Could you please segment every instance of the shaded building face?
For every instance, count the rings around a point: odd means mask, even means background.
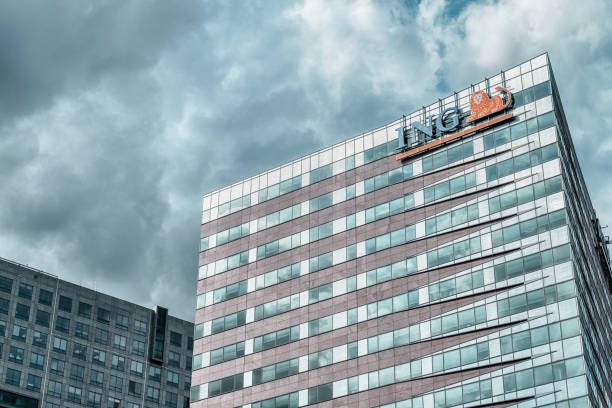
[[[403,408],[408,407],[497,406],[593,407],[610,406],[610,301],[611,279],[608,251],[580,171],[547,55],[542,55],[437,102],[395,122],[204,196],[191,401],[192,407],[241,407],[245,408],[327,406]]]
[[[175,407],[189,407],[189,397],[193,343],[193,323],[169,316],[167,310],[161,307],[152,310],[59,279],[55,276],[4,260],[0,260],[0,407],[42,407],[46,408],[79,407],[137,408],[158,406]]]

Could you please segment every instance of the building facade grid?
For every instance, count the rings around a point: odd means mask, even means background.
[[[62,280],[55,276],[6,260],[0,260],[0,383],[0,405],[11,407],[106,407],[110,408],[175,407],[189,406],[189,397],[193,343],[193,324],[168,315],[164,328],[163,358],[154,360],[150,358],[157,325],[156,318],[160,313],[168,313],[164,308],[150,309]]]
[[[248,408],[320,406],[382,407],[386,408],[471,406],[610,407],[611,309],[612,278],[607,247],[580,170],[547,54],[543,54],[383,127],[204,196],[191,401],[193,407],[227,406]],[[493,96],[500,85],[512,92],[511,120],[402,161],[396,159],[398,127],[436,115],[453,106],[469,111],[470,96],[481,89]]]

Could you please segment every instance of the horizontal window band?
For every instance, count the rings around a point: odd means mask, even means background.
[[[557,360],[528,368],[509,372],[508,368],[536,358],[548,354],[541,354],[492,363],[479,365],[473,368],[457,369],[450,369],[438,374],[429,371],[431,367],[430,362],[421,361],[420,367],[412,362],[403,363],[347,378],[297,391],[298,395],[298,406],[305,406],[322,402],[359,392],[392,384],[427,378],[438,378],[448,375],[462,372],[469,373],[473,372],[485,374],[490,373],[495,377],[503,377],[504,393],[533,387],[573,377],[584,374],[584,365],[582,356]],[[193,400],[209,398],[255,385],[252,372],[248,372],[239,375],[192,387],[192,394]],[[449,401],[452,406],[458,403],[474,401],[481,398],[469,392],[465,395],[471,395],[471,399],[462,401],[457,398],[461,393]],[[487,393],[484,398],[492,396],[491,379],[485,379],[488,384],[485,388]],[[479,386],[479,382],[473,382],[456,388]],[[516,379],[528,377],[532,380],[528,383]]]
[[[443,336],[428,340],[430,347],[436,351],[432,353],[425,351],[409,362],[413,372],[417,362],[421,361],[426,369],[418,368],[417,372],[427,371],[431,376],[460,367],[466,369],[473,369],[475,364],[494,357],[498,357],[534,348],[547,343],[580,336],[580,323],[577,316],[559,321],[529,327],[519,331],[518,327],[529,320],[525,319],[507,324],[489,326],[485,329],[469,331],[449,336]],[[370,337],[267,366],[253,369],[251,385],[256,385],[304,372],[315,370],[327,366],[415,343],[409,342],[407,337],[403,338],[395,336],[396,331]],[[285,372],[283,367],[291,367],[293,362],[296,373]],[[458,340],[456,345],[443,347],[454,338]],[[498,332],[500,336],[489,339],[481,339]]]
[[[494,284],[548,267],[566,262],[570,259],[570,252],[569,245],[565,244],[547,250],[495,265],[492,270]],[[450,278],[443,278],[437,283],[433,283],[414,289],[418,291],[423,289],[429,292],[429,299],[437,301],[474,289],[473,283],[476,282],[472,277],[475,272],[469,273],[460,273]],[[202,368],[202,362],[212,365],[245,355],[245,342],[240,342],[202,354],[194,357],[194,369]],[[371,271],[367,275],[373,274],[373,278],[367,277],[368,283],[375,284],[388,281],[391,277],[391,267],[382,267]],[[286,341],[279,341],[281,345],[304,338],[300,334],[300,328],[298,324],[295,328],[286,329]],[[255,345],[249,348],[253,353],[271,348],[262,348],[263,343],[268,335],[264,335],[250,342]],[[484,262],[512,253],[517,250],[505,251],[507,252],[488,256]],[[478,278],[483,282],[477,287],[485,287],[485,280]],[[470,278],[470,286],[466,285],[465,278]],[[229,358],[218,358],[224,355],[229,355]],[[383,272],[388,268],[389,272]],[[487,277],[486,281],[492,279]]]
[[[268,251],[268,244],[264,247],[253,248],[213,262],[203,265],[199,269],[199,279],[201,279],[239,267],[301,246],[309,243],[309,236],[304,230],[291,236],[283,238],[283,246],[279,248],[280,241]],[[452,191],[461,192],[460,188],[473,188],[471,184],[465,184],[468,178],[464,175],[413,192],[415,208],[428,204],[433,204],[437,200],[452,195]],[[517,156],[517,159],[526,155],[534,166],[543,162],[542,160],[549,161],[557,158],[556,144],[552,144],[543,148],[537,149],[522,155]],[[497,166],[493,165],[469,174],[475,174],[473,180],[489,180],[485,173],[490,173],[487,169]],[[365,211],[355,213],[355,227],[365,224]],[[337,233],[347,230],[346,220],[350,217],[345,217],[345,225],[340,225],[342,219],[337,220]],[[544,157],[537,159],[539,150],[544,150],[554,152],[554,154],[548,154]],[[462,177],[466,177],[463,183],[456,184],[456,190],[452,190],[453,186],[449,181],[456,180],[463,180]],[[524,167],[518,167],[513,170],[517,171],[525,170],[531,166]],[[504,163],[514,159],[512,158],[500,163]],[[475,185],[481,185],[474,181]]]
[[[523,239],[533,235],[543,233],[561,226],[565,224],[564,209],[550,213],[551,223],[548,223],[549,214],[527,220],[475,237],[449,244],[426,252],[407,259],[399,276],[409,275],[431,268],[444,265],[455,260],[465,258],[486,249],[481,247],[481,240],[484,235],[486,242],[493,237],[491,250],[497,242],[497,246]],[[257,321],[256,308],[250,308],[239,312],[202,323],[197,324],[195,328],[195,336],[199,338],[219,333]],[[367,286],[367,276],[364,272],[359,282],[354,278],[355,289],[347,285],[354,280],[345,279],[337,282],[343,282],[342,288],[338,285],[338,292],[334,295],[334,286],[331,285],[331,297],[345,295],[349,289],[356,290]],[[296,308],[307,306],[310,292],[305,292],[289,296],[285,302],[287,308],[280,313],[284,313]],[[426,299],[429,295],[419,293],[418,297]],[[498,220],[487,222],[494,225]],[[265,312],[260,318],[265,319]],[[524,231],[520,230],[524,227]]]
[[[563,209],[550,213],[552,224],[548,224],[548,214],[517,223],[478,237],[460,241],[421,254],[408,259],[413,261],[405,263],[401,275],[405,274],[409,275],[421,270],[425,270],[434,266],[441,266],[447,263],[481,251],[481,240],[483,236],[502,236],[498,244],[504,244],[531,236],[535,233],[539,234],[564,225],[565,221]],[[237,313],[202,323],[197,324],[195,329],[196,339],[218,333],[256,321],[255,308],[251,308]],[[287,297],[287,310],[283,309],[283,313],[298,307],[308,306],[309,291]],[[344,284],[337,294],[333,294],[334,286],[331,286],[331,297],[339,296],[347,293],[349,281],[344,279]],[[361,284],[355,278],[355,289],[366,286],[366,276],[364,272]],[[544,220],[535,229],[530,226],[540,219]],[[522,236],[520,228],[525,225],[529,225]],[[429,294],[419,294],[419,298],[428,298]],[[449,257],[447,248],[450,248],[450,253],[457,252]],[[498,219],[489,223],[497,223]],[[461,258],[452,258],[457,255]],[[505,236],[504,231],[508,231]]]
[[[284,310],[287,311],[313,303],[313,293],[321,290],[323,294],[328,292],[329,296],[322,296],[321,299],[326,299],[332,297],[333,287],[341,282],[347,282],[349,291],[358,289],[357,283],[358,275],[355,275],[353,284],[349,283],[346,278],[336,282],[323,285],[319,288],[315,288],[305,292],[293,295],[294,299],[291,296],[286,298],[290,309]],[[452,210],[445,214],[439,215],[425,220],[425,227],[426,237],[431,234],[445,234],[449,232],[455,232],[471,226],[468,226],[452,231],[445,231],[437,232],[436,224],[431,225],[430,220],[434,221],[449,218],[448,223],[445,220],[443,227],[453,227],[452,223],[454,214],[462,209],[466,210],[473,207],[477,213],[478,209],[474,203],[470,205]],[[197,308],[205,306],[208,297],[208,302],[214,302],[214,292],[197,296]],[[232,293],[238,296],[248,292],[248,285],[247,281],[243,281],[235,285]],[[372,253],[378,251],[377,242],[378,238],[372,238],[366,242],[366,252]],[[497,223],[514,215],[510,215],[505,217],[485,222],[484,224],[477,224],[473,226],[479,225],[483,228],[492,223]],[[291,267],[291,272],[294,278],[298,276],[298,264],[294,264],[295,267]],[[267,308],[267,304],[255,307],[255,320],[259,320],[258,315],[258,307]],[[392,237],[394,232],[382,235]],[[394,243],[390,239],[389,245],[394,247]],[[529,185],[524,188],[532,188],[533,185]],[[382,249],[386,249],[388,245],[383,245]],[[459,222],[465,221],[462,217]],[[398,244],[403,246],[403,241]],[[319,297],[318,294],[316,297],[318,302]],[[543,186],[545,182],[540,182]],[[477,215],[475,213],[474,220]],[[341,285],[346,287],[346,284]],[[371,245],[368,243],[372,241]],[[485,214],[479,215],[484,216]]]

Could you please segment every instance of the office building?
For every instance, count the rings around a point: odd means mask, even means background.
[[[341,407],[421,408],[465,406],[500,407],[611,407],[611,273],[607,243],[588,194],[547,54],[543,54],[445,97],[432,96],[433,103],[381,127],[204,196],[197,301],[191,406],[256,408]]]
[[[94,407],[104,408],[189,407],[189,396],[193,341],[193,323],[170,316],[167,309],[159,306],[153,310],[62,280],[56,276],[13,262],[0,259],[0,406],[25,408]]]

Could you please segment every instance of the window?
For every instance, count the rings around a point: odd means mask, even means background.
[[[56,337],[54,337],[53,342],[53,351],[65,354],[67,349],[67,341],[64,339]]]
[[[15,316],[16,318],[28,321],[29,319],[30,307],[26,305],[20,304],[19,303],[16,305]]]
[[[180,353],[172,352],[174,351],[169,351],[168,354],[168,364],[171,366],[178,367],[180,368],[181,364],[180,366],[181,357]]]
[[[185,364],[185,368],[186,370],[191,371],[192,369],[192,359],[188,357],[186,357]]]
[[[60,295],[58,308],[69,313],[73,312],[72,311],[72,299],[68,297],[61,295]]]
[[[162,338],[156,338],[154,341],[153,348],[153,352],[154,358],[159,359],[163,359],[164,347],[164,339]]]
[[[55,359],[52,359],[51,362],[50,367],[50,371],[51,373],[59,376],[63,376],[64,375],[65,363],[64,361]]]
[[[92,362],[99,365],[104,366],[105,362],[106,352],[102,350],[96,349],[94,347],[92,355]]]
[[[182,346],[182,335],[179,333],[172,331],[170,333],[170,344],[180,347]]]
[[[192,336],[188,336],[187,345],[187,349],[189,350],[193,350],[193,338]]]
[[[77,322],[76,324],[75,331],[75,336],[83,339],[88,340],[89,336],[89,325],[86,324],[81,322]]]
[[[67,399],[70,401],[81,404],[81,401],[82,389],[78,387],[70,386],[68,388],[68,395]]]
[[[191,377],[189,376],[185,376],[184,385],[184,390],[186,391],[190,391],[191,385]]]
[[[129,320],[128,316],[120,314],[117,314],[115,323],[116,327],[126,330],[129,328]]]
[[[8,315],[9,311],[9,300],[2,298],[0,298],[0,314],[3,314]]]
[[[44,366],[44,359],[45,359],[44,355],[33,352],[31,352],[30,357],[30,367],[33,368],[37,369],[42,370]]]
[[[109,396],[107,404],[107,408],[120,408],[121,400],[116,398],[110,397]],[[132,403],[128,403],[128,408],[130,407]],[[138,404],[132,404],[135,405],[139,408]]]
[[[45,348],[46,348],[47,340],[47,334],[39,331],[35,330],[33,335],[32,344],[38,347]]]
[[[24,353],[24,349],[18,347],[12,346],[11,346],[9,350],[9,356],[8,360],[17,364],[21,364],[23,363]]]
[[[57,404],[49,402],[48,402],[45,404],[45,408],[59,408],[61,407]]]
[[[149,379],[155,381],[160,382],[161,380],[161,368],[153,366],[149,366]]]
[[[128,394],[132,396],[139,397],[142,395],[142,384],[134,381],[129,381],[128,386]]]
[[[56,319],[55,329],[58,331],[64,332],[65,333],[69,333],[70,323],[70,319],[63,317],[58,315]]]
[[[124,357],[113,354],[112,357],[112,365],[111,363],[112,368],[116,370],[123,371],[125,370],[125,359]]]
[[[27,341],[26,340],[27,332],[27,328],[14,324],[13,328],[12,337],[14,339],[23,342]]]
[[[145,352],[145,343],[137,340],[133,340],[132,347],[132,354],[140,356],[144,356]]]
[[[147,334],[147,323],[139,320],[134,320],[134,331],[136,334],[143,335],[143,336]]]
[[[167,384],[173,386],[178,387],[178,377],[179,379],[178,373],[173,372],[169,370],[167,372]]]
[[[48,382],[47,393],[48,395],[59,398],[61,397],[62,389],[62,383],[50,380]]]
[[[27,384],[26,389],[34,391],[39,392],[41,387],[42,378],[39,376],[33,374],[29,374],[27,380]]]
[[[37,310],[36,317],[36,323],[45,327],[49,327],[50,323],[50,313],[42,310]]]
[[[129,402],[128,401],[128,405],[127,408],[140,408],[140,405],[135,403]]]
[[[119,377],[112,375],[111,374],[109,384],[109,388],[111,391],[115,391],[120,393],[122,392],[123,378]]]
[[[169,391],[166,391],[165,402],[165,406],[170,407],[177,407],[177,402],[178,398],[177,394]]]
[[[0,320],[0,334],[3,338],[6,334],[6,321]]]
[[[19,285],[18,296],[27,299],[32,299],[33,287],[33,286],[24,283],[20,283]]]
[[[102,329],[96,328],[95,337],[95,341],[98,343],[106,345],[108,344],[108,333],[107,331]]]
[[[120,350],[126,350],[126,348],[127,338],[124,336],[120,336],[122,335],[115,334],[114,336],[113,347]]]
[[[159,401],[159,388],[158,388],[151,386],[147,386],[147,391],[146,396],[146,400],[158,403]]]
[[[102,395],[93,391],[89,391],[88,395],[88,399],[87,406],[91,407],[100,408],[101,408],[101,401]]]
[[[50,306],[52,305],[53,297],[53,292],[44,289],[40,289],[39,294],[39,303],[45,305]]]
[[[5,382],[7,384],[18,386],[20,386],[21,373],[20,371],[9,368],[7,368],[7,370]]]
[[[91,369],[93,370],[90,370],[90,379],[89,383],[92,385],[99,386],[103,386],[104,380],[104,373],[96,370]]]
[[[70,378],[77,381],[82,382],[84,381],[84,376],[85,368],[82,366],[75,364],[71,364]]]
[[[130,364],[130,374],[142,377],[143,375],[143,363],[138,361],[132,360]]]
[[[1,276],[0,277],[0,291],[4,292],[9,294],[12,293],[12,287],[13,281],[12,279]]]
[[[102,308],[98,308],[97,311],[97,321],[106,324],[110,324],[110,318],[111,314],[110,311]]]
[[[79,302],[78,309],[78,315],[85,318],[91,318],[92,305],[83,302]]]
[[[88,346],[76,343],[74,344],[73,353],[73,357],[82,360],[86,360],[87,352],[87,347]]]

